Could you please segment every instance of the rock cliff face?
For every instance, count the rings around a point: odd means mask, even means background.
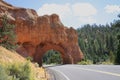
[[[5,14],[7,14],[8,17],[10,22],[16,25],[15,30],[15,31],[17,35],[17,45],[18,43],[20,47],[17,50],[17,52],[23,56],[29,56],[33,57],[34,61],[38,62],[40,66],[41,64],[42,66],[42,57],[45,53],[47,51],[52,49],[55,50],[59,51],[61,54],[63,61],[64,64],[71,63],[76,63],[82,59],[83,57],[83,55],[78,45],[78,36],[76,31],[72,28],[68,28],[63,25],[60,20],[58,15],[54,14],[50,15],[38,16],[35,10],[31,9],[27,9],[23,8],[15,7],[11,5],[4,2],[5,1],[0,1],[0,18]],[[1,25],[1,20],[0,23]]]

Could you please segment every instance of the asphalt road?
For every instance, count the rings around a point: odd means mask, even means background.
[[[47,67],[47,69],[51,75],[51,80],[120,80],[120,65],[58,65],[60,66],[55,66]]]

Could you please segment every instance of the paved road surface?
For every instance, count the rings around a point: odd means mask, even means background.
[[[55,66],[47,67],[48,71],[50,72],[51,76],[52,79],[50,80],[120,80],[120,65],[58,65],[60,66]]]

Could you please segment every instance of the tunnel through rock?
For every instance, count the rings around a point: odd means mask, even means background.
[[[39,43],[39,47],[38,45],[36,51],[37,51],[36,55],[34,57],[35,61],[38,62],[39,65],[42,66],[42,59],[46,52],[52,49],[52,50],[59,51],[61,53],[62,63],[65,64],[70,64],[71,62],[71,61],[68,55],[67,55],[62,47],[58,45],[49,43],[41,43],[40,45]]]

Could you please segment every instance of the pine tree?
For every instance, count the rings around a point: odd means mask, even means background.
[[[115,63],[118,64],[120,64],[120,35],[118,35],[118,38],[119,42],[117,51]]]
[[[114,62],[114,57],[116,54],[114,53],[118,53],[115,51],[117,51],[118,39],[117,41],[116,35],[120,35],[120,28],[119,23],[120,25],[120,20],[118,21],[117,19],[115,23],[115,21],[109,25],[108,24],[104,25],[86,25],[81,28],[80,28],[76,31],[78,31],[78,37],[79,37],[78,39],[79,45],[84,55],[85,60],[89,60],[88,59],[93,61],[94,64],[100,63],[106,61],[110,60],[108,59],[113,59],[109,61]],[[118,58],[119,60],[120,58],[120,57]]]
[[[0,26],[0,45],[7,48],[8,49],[14,49],[15,47],[15,37],[16,37],[14,32],[14,28],[15,26],[8,23],[8,19],[6,15],[5,14],[2,18],[2,26]]]
[[[118,44],[117,52],[115,62],[116,64],[120,64],[120,32],[117,37],[119,43]],[[120,20],[118,20],[114,23],[116,23],[115,26],[116,28],[120,28]],[[118,16],[120,19],[120,14]]]

